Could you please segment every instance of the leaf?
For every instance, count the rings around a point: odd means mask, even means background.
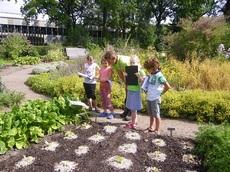
[[[24,144],[24,142],[22,141],[17,141],[16,144],[15,144],[17,149],[22,149],[22,148]]]
[[[7,150],[6,146],[4,142],[0,140],[0,154],[4,154],[8,149]]]
[[[15,144],[17,149],[26,148],[28,148],[30,144],[29,144],[27,135],[26,134],[22,134],[24,135],[21,135],[21,137],[17,139],[16,138],[16,143]]]
[[[16,128],[12,128],[12,129],[8,131],[8,135],[11,136],[15,136],[17,133],[17,129]]]
[[[10,137],[8,141],[7,142],[8,147],[11,148],[15,145],[16,141],[15,143],[15,138],[14,137]]]
[[[32,136],[34,137],[30,140],[36,143],[39,143],[39,140],[36,134],[35,136]]]
[[[30,135],[33,136],[37,135],[41,137],[45,137],[44,136],[43,130],[39,127],[35,126],[33,126],[29,128],[30,132]]]

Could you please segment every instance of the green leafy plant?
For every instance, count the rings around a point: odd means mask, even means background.
[[[85,112],[80,108],[74,108],[70,106],[68,100],[61,96],[55,98],[52,100],[46,100],[46,101],[39,99],[32,101],[25,102],[20,106],[14,106],[10,112],[5,112],[5,114],[0,116],[0,143],[1,147],[0,150],[0,154],[4,154],[8,149],[15,147],[18,149],[24,148],[28,148],[30,144],[29,141],[38,143],[40,138],[44,136],[45,134],[50,133],[57,131],[63,130],[63,125],[68,124],[79,124],[81,120],[81,115],[76,115]]]
[[[18,33],[13,33],[11,34],[10,34],[5,38],[2,41],[2,48],[4,55],[5,58],[14,59],[18,57],[29,55],[32,56],[38,56],[38,54],[37,52],[30,43],[27,39],[26,37],[22,36]]]
[[[28,56],[24,56],[26,57],[19,57],[15,58],[13,65],[17,66],[22,65],[32,65],[36,64],[41,63],[41,59],[38,57]]]
[[[0,108],[5,107],[10,107],[14,105],[19,105],[24,98],[25,98],[25,94],[20,92],[5,90],[4,89],[2,93],[0,90]]]
[[[230,144],[230,130],[229,123],[222,123],[222,124],[218,126],[212,125],[214,124],[205,125],[199,128],[199,131],[195,139],[197,141],[197,145],[195,149],[196,154],[197,153],[204,158],[204,165],[206,169],[206,171],[213,172],[219,171],[224,172],[230,171],[229,170],[228,166],[229,167]]]

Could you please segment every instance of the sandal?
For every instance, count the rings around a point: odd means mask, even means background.
[[[147,133],[147,132],[151,132],[155,133],[155,131],[153,130],[149,127],[145,129],[144,132]]]
[[[129,120],[128,124],[132,124],[131,120],[130,122]],[[137,125],[137,121],[134,125],[136,126]]]
[[[135,129],[136,129],[136,125],[131,123],[130,121],[129,124],[128,122],[124,128]]]
[[[95,107],[95,112],[98,113],[100,113],[100,110],[96,108]]]

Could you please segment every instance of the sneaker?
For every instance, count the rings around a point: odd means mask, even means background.
[[[99,116],[100,117],[104,117],[108,115],[106,112],[102,112]]]
[[[111,114],[107,116],[108,119],[112,119],[116,117],[115,116],[114,114]]]
[[[131,120],[131,116],[126,116],[126,117],[122,119],[125,121],[130,121]]]
[[[131,111],[130,110],[126,108],[122,114],[120,114],[121,119],[122,118],[126,118],[126,116],[131,116]]]

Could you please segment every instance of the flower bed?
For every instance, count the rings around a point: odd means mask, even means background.
[[[0,157],[4,159],[0,164],[0,170],[4,169],[6,171],[15,171],[19,172],[40,171],[46,172],[55,171],[77,171],[92,172],[101,171],[105,172],[110,171],[128,171],[132,172],[149,171],[155,172],[160,171],[164,172],[173,171],[203,171],[200,161],[195,155],[192,155],[192,147],[194,147],[194,141],[190,139],[170,137],[168,136],[157,136],[151,133],[145,133],[142,131],[132,130],[126,129],[115,124],[109,124],[91,123],[89,128],[86,124],[78,127],[74,126],[66,126],[65,131],[52,134],[44,137],[39,144],[32,144],[30,148],[23,150],[10,151]],[[188,156],[194,160],[185,160]],[[8,156],[12,154],[16,154],[13,156]],[[184,144],[189,145],[189,147]]]

